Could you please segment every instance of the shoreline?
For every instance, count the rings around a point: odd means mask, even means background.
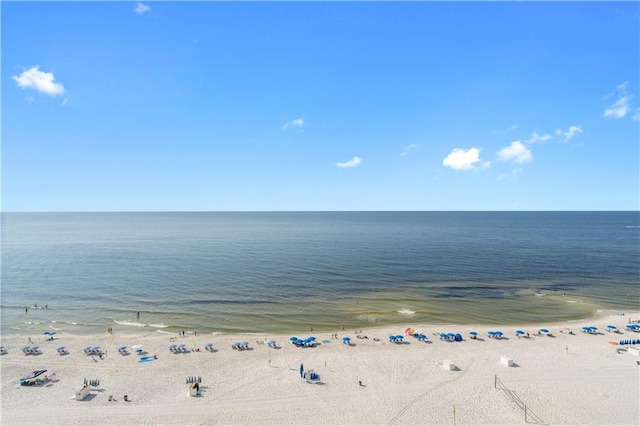
[[[484,323],[480,322],[468,323],[457,323],[451,322],[435,323],[415,322],[411,321],[411,315],[406,315],[406,321],[395,324],[363,325],[354,328],[363,331],[369,330],[388,329],[403,326],[400,324],[415,324],[415,327],[430,328],[445,327],[474,328],[485,328],[492,327],[496,328],[550,326],[595,320],[605,316],[615,315],[619,313],[625,314],[625,310],[611,309],[594,309],[591,314],[580,318],[561,320],[497,323]],[[155,327],[146,325],[133,328],[119,328],[113,335],[135,336],[148,335],[158,335],[177,336],[181,331],[169,331],[162,327]],[[294,331],[268,332],[257,331],[237,332],[220,331],[204,332],[196,330],[184,330],[188,335],[192,335],[196,331],[203,336],[237,336],[242,335],[251,336],[280,335],[300,333],[307,333],[306,329],[300,328]],[[90,331],[84,332],[73,332],[63,331],[49,324],[40,324],[41,332],[50,329],[64,336],[96,336],[109,335],[109,332],[99,333]],[[0,338],[7,337],[25,337],[35,335],[39,332],[25,332],[20,330],[10,333],[0,333]],[[354,327],[342,328],[338,327],[331,329],[313,327],[315,333],[348,332]],[[105,328],[114,328],[106,324]]]

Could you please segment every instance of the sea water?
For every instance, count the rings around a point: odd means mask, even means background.
[[[1,333],[18,334],[55,330],[72,333],[139,330],[221,332],[283,332],[350,329],[381,325],[426,323],[495,324],[540,322],[584,318],[598,309],[639,309],[640,227],[638,212],[343,212],[197,213],[2,213]]]

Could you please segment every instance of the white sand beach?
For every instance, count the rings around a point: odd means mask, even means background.
[[[57,334],[53,341],[46,341],[44,336],[2,336],[2,344],[8,352],[1,356],[1,425],[143,424],[399,424],[455,424],[461,424],[525,424],[525,413],[511,397],[515,396],[527,405],[529,423],[633,425],[640,424],[640,357],[608,342],[626,339],[640,339],[640,333],[624,330],[629,320],[640,321],[640,313],[606,311],[586,320],[554,324],[498,326],[421,325],[408,322],[405,326],[365,329],[358,338],[353,330],[336,330],[339,338],[334,340],[330,333],[313,333],[318,344],[311,348],[296,347],[289,342],[290,335],[192,335],[180,337],[164,333],[96,335],[88,336]],[[41,386],[20,386],[20,378],[39,368],[57,373],[53,381]],[[140,363],[135,352],[123,357],[116,347],[139,345],[149,356],[156,355],[158,359]],[[407,326],[428,336],[427,343],[408,335],[402,344],[389,343],[389,334],[403,334]],[[85,379],[101,382],[83,402],[73,398]],[[190,397],[186,378],[201,377],[202,395]],[[438,339],[437,332],[462,333],[463,342],[448,342]],[[103,359],[83,353],[86,345],[97,345],[107,352]],[[300,378],[300,363],[319,374],[319,380],[313,381]],[[28,337],[43,351],[38,355],[24,355],[20,348],[28,344]],[[175,354],[167,349],[171,343],[184,343],[190,352]],[[231,349],[234,341],[249,341],[250,350]],[[487,338],[488,330],[504,331],[504,339]],[[589,324],[599,328],[596,334],[582,333],[581,327]],[[458,368],[450,372],[441,365],[444,360],[451,360]],[[274,349],[264,344],[264,338],[275,338],[279,347]],[[496,374],[508,391],[494,387]],[[510,367],[500,363],[504,355],[516,364]],[[547,328],[554,336],[537,335],[539,328]],[[55,348],[62,345],[71,352],[60,356]],[[609,323],[618,327],[622,333],[607,332]],[[515,336],[518,328],[530,334],[530,338]],[[471,328],[478,332],[478,340],[468,339]],[[206,342],[213,342],[215,352],[205,351]],[[342,343],[342,336],[351,337],[351,345]],[[560,331],[567,327],[575,334]]]

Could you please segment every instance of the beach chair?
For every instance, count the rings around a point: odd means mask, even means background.
[[[0,346],[0,354],[5,355],[3,354],[7,354],[7,351],[4,346]]]
[[[205,350],[210,351],[208,352],[213,352],[213,344],[209,342],[207,342],[204,346]]]
[[[122,355],[128,355],[127,347],[123,345],[117,348],[118,352]]]
[[[66,355],[68,352],[64,346],[60,346],[56,348],[57,352],[61,355]]]
[[[31,354],[37,354],[41,353],[41,352],[38,346],[31,346],[29,351],[30,351]]]
[[[30,348],[32,347],[28,346],[25,346],[21,348],[22,352],[26,355],[29,355],[30,353]]]

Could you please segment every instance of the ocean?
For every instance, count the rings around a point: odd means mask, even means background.
[[[396,324],[520,324],[586,318],[598,309],[640,309],[640,224],[638,212],[227,212],[171,212],[163,213],[2,213],[0,317],[2,334],[29,334],[52,330],[75,334],[105,332],[108,327],[121,331],[256,333],[330,331]]]

